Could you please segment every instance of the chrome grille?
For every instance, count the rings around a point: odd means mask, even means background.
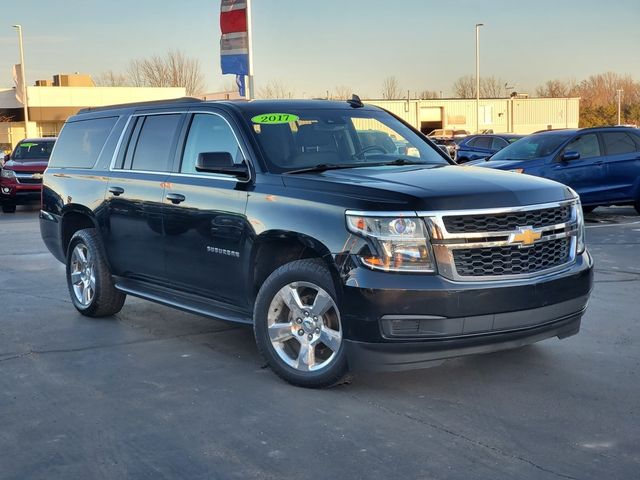
[[[479,281],[521,278],[545,274],[565,267],[575,260],[578,229],[577,200],[558,202],[520,207],[431,212],[418,212],[430,226],[431,242],[439,273],[446,278],[458,281]]]
[[[38,172],[15,172],[16,181],[21,184],[41,184],[43,175]]]
[[[481,215],[467,215],[447,216],[443,217],[444,223],[446,230],[450,233],[495,232],[512,230],[518,227],[525,226],[536,228],[552,225],[562,224],[570,221],[572,212],[569,204],[540,210]]]
[[[539,272],[565,264],[570,260],[571,241],[568,237],[542,242],[527,248],[521,248],[516,246],[464,249],[453,250],[456,272],[463,276],[496,276],[529,274]]]

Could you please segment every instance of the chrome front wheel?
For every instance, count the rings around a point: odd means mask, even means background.
[[[304,259],[290,262],[276,269],[263,283],[258,293],[254,308],[254,329],[257,346],[274,373],[292,384],[310,388],[328,387],[342,382],[348,373],[347,355],[345,349],[345,332],[340,313],[340,308],[334,280],[326,264],[320,259]]]
[[[340,348],[342,341],[342,333],[339,310],[331,296],[319,286],[309,282],[293,282],[281,288],[270,303],[268,317],[268,332],[272,347],[284,363],[301,372],[316,371],[322,369],[332,362]]]

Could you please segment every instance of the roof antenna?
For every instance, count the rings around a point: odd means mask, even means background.
[[[361,100],[359,96],[355,94],[352,94],[352,98],[346,101],[353,108],[360,108],[364,107],[364,105]]]

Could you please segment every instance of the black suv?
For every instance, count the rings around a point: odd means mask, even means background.
[[[585,248],[582,213],[577,195],[569,188],[553,181],[505,172],[459,167],[420,133],[390,113],[358,102],[300,101],[205,102],[185,100],[84,110],[66,122],[45,175],[41,216],[41,234],[50,251],[64,264],[73,305],[85,316],[108,316],[120,311],[128,294],[210,317],[253,325],[259,350],[276,373],[294,385],[324,387],[340,381],[350,369],[371,368],[392,370],[421,367],[448,357],[517,347],[551,337],[565,338],[578,332],[592,285],[592,259]],[[400,151],[362,142],[360,132],[382,131],[406,147]]]

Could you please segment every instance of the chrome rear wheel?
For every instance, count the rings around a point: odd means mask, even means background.
[[[83,306],[89,306],[95,297],[96,281],[92,257],[86,245],[80,243],[73,248],[70,267],[70,280],[76,300]]]

